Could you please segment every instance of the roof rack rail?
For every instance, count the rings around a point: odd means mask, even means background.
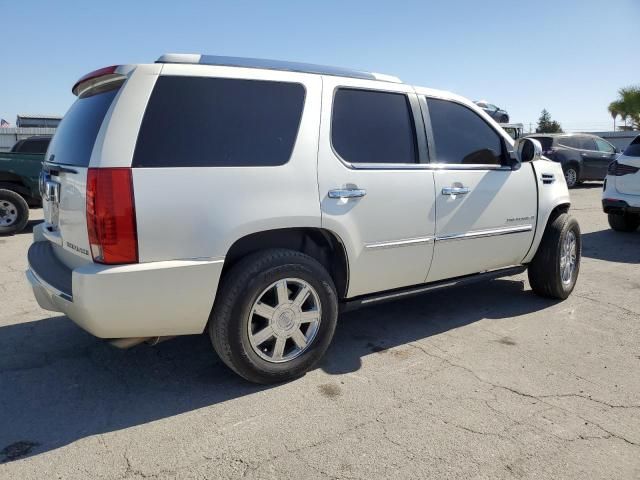
[[[161,55],[156,61],[156,63],[169,63],[192,64],[210,65],[265,69],[327,75],[373,80],[377,80],[398,83],[403,83],[400,79],[394,76],[388,75],[354,70],[338,67],[326,66],[304,63],[275,60],[251,58],[194,54],[170,54]]]

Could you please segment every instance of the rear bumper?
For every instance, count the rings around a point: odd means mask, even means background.
[[[117,338],[198,334],[204,330],[211,311],[223,265],[223,259],[191,260],[179,260],[115,266],[88,264],[72,270],[57,259],[50,243],[43,241],[32,244],[28,253],[29,267],[26,273],[36,299],[42,308],[64,313],[83,329],[98,337],[105,338]]]
[[[627,203],[627,201],[615,199],[611,199],[605,198],[602,202],[604,212],[608,214],[640,214],[640,206],[632,206]]]

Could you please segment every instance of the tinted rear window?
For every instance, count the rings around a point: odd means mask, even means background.
[[[637,136],[625,150],[623,155],[633,157],[640,157],[640,136]]]
[[[114,89],[105,92],[77,99],[63,118],[50,144],[48,161],[52,161],[56,163],[86,167],[88,166],[95,141],[105,116],[119,89]],[[54,158],[50,160],[53,153]]]
[[[542,149],[543,151],[547,151],[551,150],[553,142],[553,138],[549,137],[540,137],[532,136],[534,137],[529,137],[537,140],[541,143]]]
[[[144,116],[133,160],[133,167],[176,167],[275,166],[285,164],[290,158],[295,142],[304,104],[305,90],[301,84],[237,79],[163,76],[158,79]]]
[[[47,148],[50,142],[50,139],[38,139],[36,140],[25,140],[23,144],[20,147],[19,152],[27,153],[42,154],[46,153]]]

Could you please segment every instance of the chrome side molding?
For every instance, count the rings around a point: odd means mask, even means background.
[[[478,238],[497,236],[527,232],[532,231],[534,226],[530,225],[524,225],[511,227],[507,227],[487,230],[474,231],[463,233],[438,236],[434,239],[438,242],[458,240],[462,240]]]

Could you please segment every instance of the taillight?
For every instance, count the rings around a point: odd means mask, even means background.
[[[637,173],[640,169],[640,168],[629,165],[624,164],[620,164],[617,160],[615,160],[609,164],[608,169],[608,174],[616,176],[623,176]]]
[[[86,198],[86,212],[89,241],[92,255],[95,262],[106,264],[138,263],[137,231],[131,168],[90,168],[88,172]]]

